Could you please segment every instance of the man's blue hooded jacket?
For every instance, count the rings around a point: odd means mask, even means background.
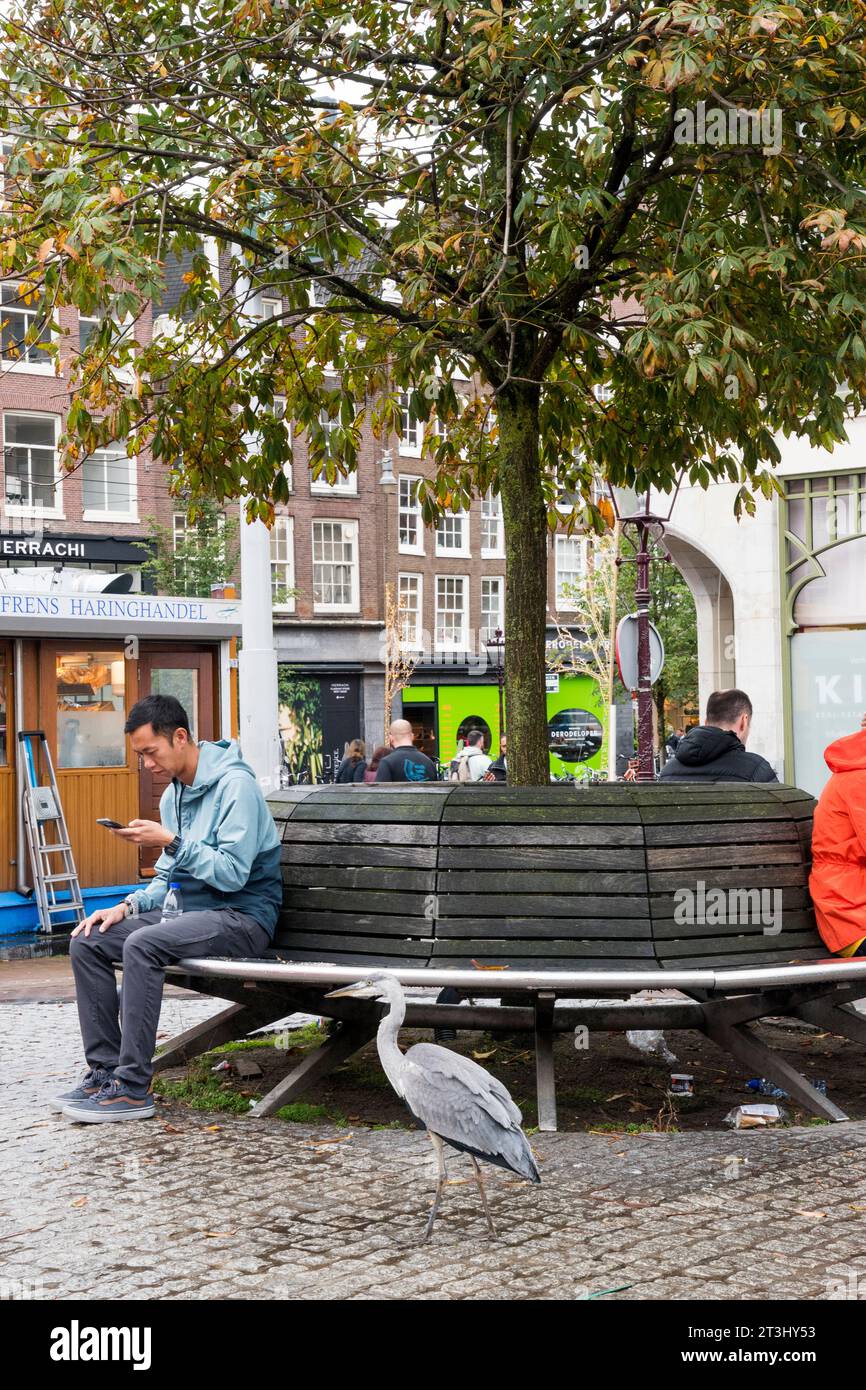
[[[252,768],[242,758],[237,741],[200,742],[199,758],[193,783],[187,786],[174,778],[160,798],[160,819],[163,826],[181,837],[181,846],[176,856],[160,853],[152,883],[130,895],[140,913],[160,908],[170,882],[180,885],[184,912],[232,907],[252,917],[273,936],[281,905],[280,842],[276,827]]]

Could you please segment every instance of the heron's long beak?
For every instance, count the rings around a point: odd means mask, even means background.
[[[372,997],[372,992],[370,992],[370,987],[364,984],[354,984],[356,985],[347,986],[328,993],[324,997],[329,999],[347,997],[363,998]]]

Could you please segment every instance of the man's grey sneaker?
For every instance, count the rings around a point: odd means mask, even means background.
[[[49,1101],[49,1105],[52,1110],[60,1114],[67,1105],[83,1102],[95,1096],[107,1080],[111,1079],[111,1074],[107,1069],[97,1068],[88,1071],[76,1088],[53,1098]]]
[[[152,1091],[143,1096],[133,1094],[123,1081],[115,1077],[110,1077],[95,1095],[88,1099],[66,1105],[62,1112],[64,1117],[74,1122],[85,1123],[114,1122],[154,1117],[156,1109]]]

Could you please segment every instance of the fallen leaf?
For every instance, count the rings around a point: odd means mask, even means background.
[[[609,1103],[619,1099],[629,1097],[632,1093],[615,1093],[605,1098],[605,1103]]]
[[[476,959],[472,958],[471,963],[476,969],[486,971],[503,971],[509,968],[507,965],[486,965],[479,963]]]
[[[163,1126],[164,1131],[168,1132],[177,1133],[181,1132],[180,1128],[166,1121]]]
[[[486,1052],[477,1052],[473,1051],[471,1055],[474,1059],[479,1061],[488,1059],[496,1055],[497,1048]]]
[[[214,1124],[203,1127],[206,1132],[213,1132],[221,1130],[223,1126]]]
[[[89,1201],[89,1197],[85,1195],[86,1196],[81,1196],[73,1200],[70,1204],[73,1207],[80,1208],[86,1205]]]
[[[201,1233],[206,1237],[214,1238],[221,1237],[229,1237],[235,1235],[236,1231],[205,1231]]]
[[[801,1215],[808,1218],[817,1219],[823,1219],[827,1217],[828,1213],[823,1211],[813,1211],[801,1209],[795,1209],[795,1214]]]

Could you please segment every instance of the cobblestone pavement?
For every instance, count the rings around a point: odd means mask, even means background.
[[[488,1239],[467,1159],[453,1155],[448,1171],[462,1182],[446,1189],[432,1242],[420,1244],[433,1189],[432,1150],[422,1133],[321,1128],[188,1111],[165,1103],[154,1121],[112,1126],[74,1126],[47,1109],[47,1098],[76,1081],[82,1067],[76,1012],[72,1002],[0,1003],[0,1174],[0,1297],[27,1291],[40,1298],[279,1299],[571,1299],[603,1293],[611,1299],[780,1299],[866,1296],[866,1124],[853,1123],[773,1133],[606,1136],[563,1134],[533,1137],[544,1183],[534,1188],[496,1169],[485,1168],[499,1240]],[[161,1028],[173,1034],[221,1007],[213,1000],[174,996],[165,999]]]

